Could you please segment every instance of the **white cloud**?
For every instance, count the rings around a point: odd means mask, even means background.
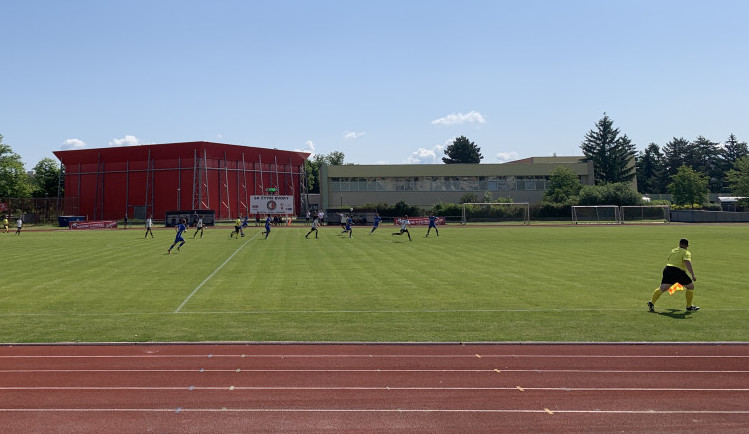
[[[109,142],[109,146],[134,146],[141,145],[140,141],[137,137],[130,135],[126,135],[125,137],[117,139],[113,139],[113,140]]]
[[[433,164],[441,162],[441,161],[446,145],[439,144],[429,148],[419,148],[410,155],[407,160],[407,164]]]
[[[431,125],[460,125],[466,123],[484,123],[486,122],[483,116],[479,112],[475,111],[471,111],[465,114],[461,113],[447,115],[447,116],[431,121]]]
[[[519,158],[519,154],[516,152],[501,152],[497,154],[496,155],[497,161],[501,163],[505,163],[505,162],[517,160]]]
[[[86,143],[81,140],[77,139],[66,139],[61,146],[61,150],[71,150],[82,149],[86,147]]]
[[[315,153],[315,144],[311,141],[309,140],[305,142],[304,147],[305,148],[299,149],[295,149],[295,152],[307,152],[311,154],[309,158],[315,157],[313,156],[317,153]]]
[[[365,135],[366,135],[366,132],[351,132],[347,131],[344,135],[344,139],[356,139]]]

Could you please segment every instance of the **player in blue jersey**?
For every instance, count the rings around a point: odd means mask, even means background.
[[[379,225],[382,220],[382,219],[379,215],[379,213],[376,213],[374,220],[373,226],[369,234],[371,235],[377,228],[378,230]]]
[[[168,250],[168,254],[170,254],[173,247],[179,243],[180,243],[177,248],[179,252],[181,247],[185,244],[185,240],[182,235],[186,230],[186,219],[182,218],[176,228],[177,233],[174,242]]]
[[[351,227],[353,223],[353,219],[350,215],[346,215],[344,230],[340,233],[343,234],[347,232],[349,233],[349,238],[353,237],[352,236],[352,229]]]
[[[271,229],[272,220],[270,214],[268,214],[265,223],[265,231],[264,231],[260,234],[264,234],[265,235],[265,239],[267,239]]]
[[[437,236],[439,236],[438,230],[436,225],[437,219],[433,212],[431,212],[429,218],[429,223],[428,230],[426,236],[428,237],[430,232],[432,228],[434,228]]]

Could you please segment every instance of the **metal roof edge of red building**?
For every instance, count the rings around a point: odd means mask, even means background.
[[[163,158],[168,157],[175,158],[180,157],[184,158],[193,156],[197,151],[210,153],[212,158],[219,158],[215,152],[230,152],[236,155],[247,152],[252,152],[267,157],[274,155],[294,156],[303,161],[307,159],[311,154],[303,151],[292,151],[221,143],[204,141],[193,141],[191,142],[181,142],[157,144],[149,144],[133,146],[88,148],[81,149],[53,151],[54,155],[64,164],[69,160],[76,163],[81,162],[96,162],[102,153],[120,160],[133,159],[147,159],[149,154],[154,158]]]

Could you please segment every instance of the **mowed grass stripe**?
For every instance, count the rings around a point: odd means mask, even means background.
[[[143,229],[96,231],[26,231],[20,237],[0,236],[0,245],[8,254],[3,267],[4,283],[0,293],[0,324],[3,342],[92,341],[302,340],[319,341],[486,341],[509,340],[568,341],[719,341],[744,340],[748,321],[741,312],[749,309],[749,296],[739,289],[745,285],[743,248],[749,228],[745,225],[669,225],[532,227],[445,227],[426,238],[426,228],[414,227],[411,243],[406,236],[392,237],[393,227],[382,227],[370,236],[368,227],[355,227],[353,239],[341,235],[338,226],[320,228],[319,239],[304,239],[307,227],[273,228],[269,239],[253,238],[263,228],[249,227],[245,238],[231,239],[229,226],[207,229],[204,239],[193,239],[190,230],[183,251],[165,255],[175,236],[171,229],[156,230],[156,239],[143,239]],[[704,309],[686,316],[683,293],[662,297],[656,306],[660,314],[647,314],[644,303],[658,284],[666,254],[682,236],[690,239],[698,281],[695,302]],[[203,282],[177,315],[172,312]],[[217,270],[244,241],[247,246]]]

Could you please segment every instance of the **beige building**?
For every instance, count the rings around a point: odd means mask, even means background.
[[[323,165],[320,170],[320,186],[321,194],[319,206],[323,209],[339,209],[367,204],[384,203],[392,205],[402,200],[409,205],[428,208],[437,203],[459,203],[461,197],[468,193],[475,193],[481,201],[488,191],[495,200],[500,197],[511,198],[516,202],[537,202],[542,200],[552,172],[559,166],[564,166],[576,173],[583,185],[594,185],[594,172],[592,162],[581,162],[582,157],[534,157],[501,164],[442,164],[420,165],[345,165],[335,166]]]

